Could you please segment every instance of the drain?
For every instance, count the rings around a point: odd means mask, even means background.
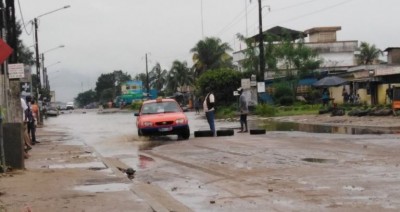
[[[300,160],[313,163],[336,163],[337,161],[338,160],[329,159],[313,158],[304,158]]]

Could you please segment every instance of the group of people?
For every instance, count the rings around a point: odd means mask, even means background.
[[[216,136],[215,123],[214,121],[215,117],[215,104],[216,100],[211,88],[206,88],[207,94],[203,102],[203,107],[210,129],[213,133],[214,136]],[[248,107],[248,103],[246,97],[243,93],[243,90],[244,89],[240,88],[237,90],[240,95],[239,100],[240,122],[240,129],[237,133],[244,133],[248,132],[248,129],[247,116],[249,112]],[[195,103],[195,106],[196,114],[199,114],[200,106],[200,101],[198,98]]]
[[[25,99],[21,97],[21,102],[23,122],[23,137],[25,145],[25,158],[29,158],[28,151],[32,149],[32,145],[34,145],[38,143],[40,143],[36,138],[36,131],[37,121],[39,117],[39,107],[31,96],[26,96]]]
[[[356,94],[352,92],[349,94],[346,89],[347,88],[343,88],[342,94],[343,98],[343,102],[345,103],[356,104],[360,103],[360,95],[358,93]]]

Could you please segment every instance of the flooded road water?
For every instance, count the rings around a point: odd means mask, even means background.
[[[186,142],[184,141],[177,141],[177,136],[170,136],[150,138],[139,137],[137,133],[136,122],[136,118],[133,112],[126,111],[124,112],[98,114],[96,110],[76,110],[74,111],[65,111],[57,117],[50,117],[45,121],[47,125],[51,126],[51,130],[58,131],[65,131],[73,137],[66,142],[71,145],[86,145],[93,148],[99,154],[103,157],[110,157],[117,158],[129,166],[136,169],[140,169],[149,166],[144,164],[148,164],[150,159],[144,156],[139,154],[139,150],[148,150],[154,147],[175,142]],[[191,137],[192,139],[194,130],[208,130],[209,128],[207,123],[203,116],[197,115],[193,112],[187,113],[191,131]],[[216,122],[217,128],[234,128],[238,126],[238,123],[224,122]]]
[[[208,130],[208,125],[203,116],[197,116],[191,112],[187,113],[190,122],[191,136],[189,140],[178,141],[176,136],[161,137],[148,139],[138,137],[133,113],[96,114],[97,110],[83,112],[78,110],[46,120],[47,130],[65,131],[69,138],[60,142],[67,144],[88,146],[102,157],[115,159],[137,170],[133,188],[144,190],[163,205],[166,196],[172,196],[174,200],[183,204],[193,211],[345,211],[398,211],[400,207],[400,175],[398,149],[400,145],[398,136],[392,134],[376,135],[348,132],[340,130],[328,131],[319,131],[324,133],[303,133],[308,128],[289,123],[282,124],[251,120],[250,125],[258,128],[262,127],[272,131],[262,135],[254,135],[238,133],[233,136],[206,138],[193,138],[193,132],[197,130]],[[74,189],[83,191],[100,192],[125,191],[127,185],[119,182],[105,186],[88,183]],[[235,129],[239,126],[238,122],[218,122],[217,128]]]

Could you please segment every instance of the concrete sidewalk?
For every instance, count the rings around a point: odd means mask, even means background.
[[[38,139],[41,143],[35,145],[29,153],[30,157],[25,162],[26,170],[17,170],[0,175],[0,211],[102,211],[154,211],[152,206],[138,196],[131,190],[135,182],[128,179],[125,174],[114,168],[109,167],[100,156],[82,142],[60,131],[46,131],[46,126],[38,129],[37,134]]]

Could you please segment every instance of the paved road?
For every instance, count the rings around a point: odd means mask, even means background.
[[[136,177],[133,182],[133,192],[146,201],[154,208],[176,211],[354,211],[400,211],[400,157],[397,152],[400,146],[398,135],[363,135],[321,134],[294,132],[269,132],[264,135],[237,134],[233,136],[208,138],[191,138],[187,141],[176,141],[175,137],[148,139],[141,139],[136,135],[135,118],[132,113],[98,114],[94,111],[76,111],[47,120],[46,130],[63,131],[70,136],[64,142],[74,146],[83,144],[94,149],[99,157],[108,167],[132,167],[137,170]],[[207,122],[201,117],[189,112],[192,134],[194,130],[207,129]],[[239,123],[217,122],[218,127],[235,127]]]

